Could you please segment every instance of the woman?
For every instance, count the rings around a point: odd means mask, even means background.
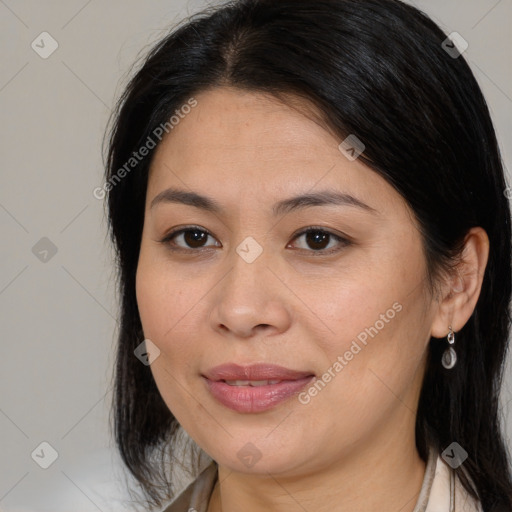
[[[112,239],[117,250],[122,303],[114,411],[116,441],[124,461],[145,492],[146,506],[164,506],[166,511],[415,511],[512,511],[512,482],[507,451],[499,423],[498,398],[510,325],[511,271],[510,213],[501,158],[486,103],[458,45],[421,12],[396,0],[239,0],[197,14],[156,45],[130,83],[118,105],[110,135],[105,188]],[[200,451],[194,480],[181,493],[171,473],[180,463],[188,468],[181,435]]]

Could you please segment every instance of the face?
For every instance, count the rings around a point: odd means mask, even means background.
[[[158,348],[159,354],[150,367],[163,400],[186,431],[218,464],[240,472],[292,475],[316,470],[398,438],[412,432],[433,315],[426,287],[426,268],[420,235],[410,210],[397,192],[385,180],[358,160],[349,159],[338,147],[341,141],[309,117],[267,96],[223,87],[196,95],[197,105],[175,125],[158,147],[150,169],[142,240],[136,279],[137,300],[145,337]],[[191,200],[185,193],[205,196],[210,202]],[[314,194],[316,199],[291,200],[296,197]]]

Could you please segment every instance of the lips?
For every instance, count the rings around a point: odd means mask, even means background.
[[[212,381],[241,381],[288,380],[297,380],[314,375],[312,371],[299,371],[290,369],[280,366],[269,364],[259,364],[247,366],[241,366],[233,363],[229,363],[212,368],[204,373],[205,377]]]
[[[274,379],[272,380],[257,380],[259,381],[253,380],[224,380],[228,385],[237,386],[246,386],[248,385],[253,387],[257,387],[267,385],[275,385],[283,381],[278,379]]]
[[[202,375],[209,392],[219,403],[235,411],[242,413],[255,413],[265,411],[274,407],[300,392],[315,377],[312,372],[304,372],[268,364],[262,364],[247,366],[240,366],[236,364],[226,364],[210,369]]]

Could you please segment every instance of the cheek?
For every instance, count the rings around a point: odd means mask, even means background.
[[[363,342],[368,329],[375,332],[372,326],[376,325],[380,338],[391,336],[405,314],[396,310],[415,302],[423,304],[424,300],[419,294],[423,289],[422,277],[425,271],[420,240],[415,231],[403,231],[393,236],[388,235],[347,253],[332,269],[328,277],[326,273],[307,279],[303,278],[297,293],[315,314],[318,328],[326,332],[326,350],[329,346],[341,350],[360,334]]]
[[[336,416],[343,418],[351,417],[355,425],[373,424],[377,418],[406,403],[411,410],[415,408],[414,399],[418,375],[424,355],[428,330],[421,325],[420,304],[410,300],[406,302],[390,302],[388,308],[386,302],[375,304],[364,318],[346,319],[350,326],[345,335],[324,348],[331,362],[319,380],[329,380],[330,389],[325,395],[325,402],[321,408],[337,402]]]
[[[138,308],[145,338],[150,339],[158,348],[160,352],[158,357],[151,363],[150,369],[158,389],[164,401],[173,414],[181,419],[185,410],[192,414],[191,404],[187,402],[188,393],[184,393],[187,379],[191,371],[190,363],[193,359],[192,355],[193,347],[191,343],[185,343],[183,338],[186,327],[187,312],[191,308],[188,304],[191,294],[184,294],[182,288],[177,285],[176,279],[171,279],[155,261],[148,264],[141,254],[136,276],[136,295]]]
[[[180,281],[179,273],[171,272],[160,262],[149,260],[142,251],[136,274],[136,297],[139,312],[145,336],[151,339],[153,338],[157,344],[172,338],[174,333],[181,327],[182,322],[186,322],[187,312],[193,308],[194,300],[196,304],[200,297],[200,290],[194,290],[194,286]]]
[[[312,305],[313,316],[311,322],[311,328],[318,336],[317,340],[325,351],[333,357],[350,349],[352,341],[358,340],[363,348],[366,341],[378,337],[382,339],[392,336],[397,327],[399,317],[404,315],[399,310],[403,310],[404,290],[394,285],[396,281],[389,271],[381,266],[369,271],[365,270],[332,276],[327,286],[323,286],[321,291],[307,283],[301,288],[305,291],[303,295],[305,303]]]
[[[201,300],[204,300],[204,291],[199,280],[190,279],[185,273],[170,269],[167,263],[148,258],[141,252],[136,278],[136,296],[139,313],[145,338],[150,339],[158,348],[160,352],[159,356],[151,365],[151,370],[164,399],[170,404],[169,398],[175,397],[183,391],[178,384],[188,382],[197,373],[197,363],[202,347],[198,345],[200,337],[196,336],[202,323],[199,317],[201,313]]]
[[[425,310],[425,300],[422,276],[424,269],[414,263],[414,251],[409,251],[410,261],[391,258],[387,261],[383,260],[350,275],[337,276],[319,293],[307,295],[309,303],[315,305],[314,309],[318,321],[311,324],[311,331],[317,333],[316,342],[319,347],[317,365],[324,372],[320,378],[327,385],[318,384],[319,392],[311,390],[314,395],[322,393],[326,401],[321,407],[326,407],[334,401],[339,405],[339,414],[355,414],[361,417],[371,414],[372,407],[377,411],[386,407],[399,396],[407,392],[421,363],[429,337],[429,325]],[[422,261],[418,252],[418,262]]]
[[[142,261],[139,261],[136,277],[136,296],[138,309],[145,337],[150,339],[158,344],[160,338],[164,329],[163,321],[167,307],[167,301],[171,297],[166,297],[163,301],[165,286],[163,279],[158,279],[157,273]]]

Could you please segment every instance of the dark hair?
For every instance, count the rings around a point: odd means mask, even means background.
[[[178,423],[160,396],[150,370],[134,356],[134,349],[144,339],[135,294],[135,278],[142,232],[149,166],[154,149],[120,180],[118,171],[169,117],[193,95],[214,87],[228,86],[270,94],[285,102],[298,97],[319,111],[325,126],[344,138],[353,133],[366,145],[360,159],[397,189],[414,212],[421,230],[431,292],[435,290],[436,278],[453,269],[469,228],[479,225],[486,231],[490,241],[490,252],[479,300],[470,319],[457,335],[458,364],[448,372],[439,362],[447,341],[431,338],[416,422],[416,445],[421,457],[426,460],[429,445],[441,452],[455,440],[470,454],[467,460],[456,471],[468,493],[481,501],[484,512],[512,509],[512,479],[509,467],[509,455],[502,436],[499,411],[499,399],[510,326],[511,272],[511,221],[502,162],[487,104],[473,75],[462,55],[450,55],[442,45],[447,35],[423,12],[396,0],[238,0],[205,10],[186,20],[152,48],[118,102],[110,132],[106,170],[109,229],[116,249],[121,305],[113,410],[116,441],[123,461],[140,484],[146,498],[159,505],[175,491],[166,473],[165,454],[173,456]]]

